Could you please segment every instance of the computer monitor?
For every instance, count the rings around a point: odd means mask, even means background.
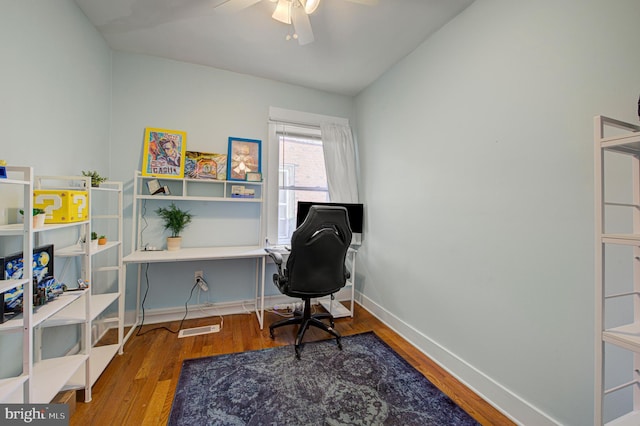
[[[355,203],[340,203],[324,202],[298,201],[297,206],[296,227],[299,227],[305,219],[312,205],[342,206],[346,208],[349,221],[353,233],[363,234],[363,204]]]

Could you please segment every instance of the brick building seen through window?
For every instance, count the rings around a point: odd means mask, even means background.
[[[296,227],[297,201],[313,201],[324,202],[329,201],[326,173],[322,143],[317,130],[315,135],[294,135],[282,133],[278,133],[279,145],[279,194],[278,217],[278,244],[285,244],[289,242],[291,235]]]

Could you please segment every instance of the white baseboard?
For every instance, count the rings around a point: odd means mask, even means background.
[[[454,377],[498,410],[517,424],[544,426],[559,425],[560,423],[485,374],[435,341],[383,308],[375,302],[356,291],[356,301],[365,309],[401,336],[412,345],[423,353]]]
[[[191,319],[209,317],[213,317],[221,315],[240,314],[245,313],[255,315],[255,300],[248,300],[218,303],[209,304],[189,305],[187,319]],[[183,320],[185,310],[184,306],[177,307],[154,309],[145,309],[144,325]],[[269,309],[278,304],[292,303],[301,299],[293,298],[278,294],[280,295],[265,296],[265,309]],[[336,300],[346,301],[350,300],[351,294],[349,289],[344,289],[336,293]]]

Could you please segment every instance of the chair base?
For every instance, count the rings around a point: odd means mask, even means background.
[[[340,350],[342,350],[341,340],[341,334],[334,329],[334,320],[332,315],[328,313],[322,313],[311,315],[311,308],[310,299],[304,299],[304,307],[303,312],[296,311],[293,318],[289,318],[272,323],[269,327],[270,333],[270,337],[274,339],[274,329],[283,326],[298,324],[300,325],[295,342],[295,348],[296,358],[300,359],[301,348],[304,335],[307,329],[311,326],[322,329],[335,337]],[[329,319],[330,325],[323,323],[320,319]]]

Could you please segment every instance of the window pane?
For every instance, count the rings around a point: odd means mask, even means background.
[[[296,210],[298,201],[329,201],[322,143],[321,139],[310,136],[279,134],[279,155],[280,159],[279,176],[278,236],[279,244],[288,243],[296,225]]]

